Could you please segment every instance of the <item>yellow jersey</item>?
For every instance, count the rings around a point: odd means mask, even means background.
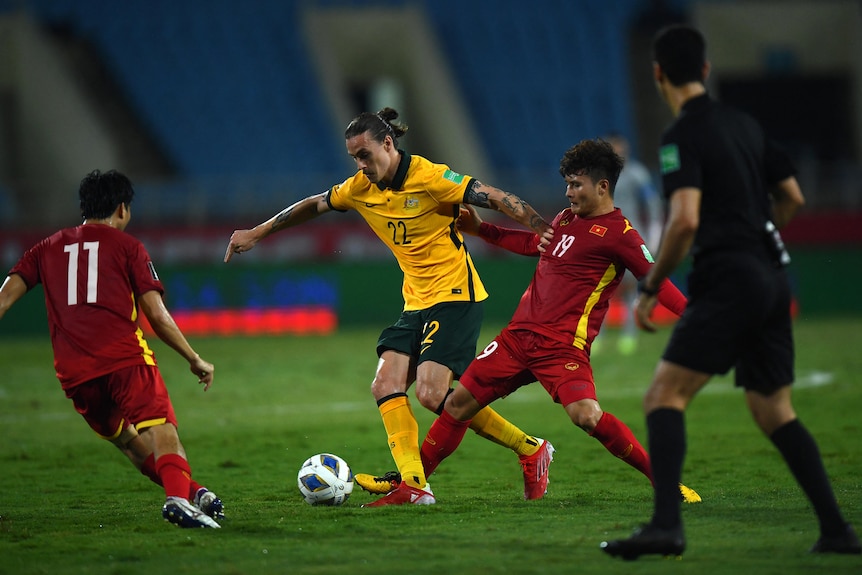
[[[402,290],[405,311],[423,310],[441,302],[482,301],[488,297],[456,223],[465,193],[473,178],[453,172],[446,165],[433,163],[422,157],[400,152],[402,156],[393,182],[387,187],[371,183],[361,171],[329,190],[327,194],[327,204],[336,211],[356,210],[380,239],[393,253],[404,275]]]

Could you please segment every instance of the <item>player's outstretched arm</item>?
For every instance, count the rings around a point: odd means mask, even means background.
[[[27,292],[27,288],[26,284],[18,274],[13,274],[7,277],[0,288],[0,318],[3,317],[8,309]]]
[[[539,256],[551,239],[553,234],[549,232],[544,237],[547,242],[543,243],[541,237],[528,230],[504,228],[483,221],[475,207],[470,205],[460,207],[460,214],[457,223],[459,230],[466,234],[479,237],[487,242],[517,254],[533,257]]]
[[[214,366],[200,357],[190,345],[165,306],[162,296],[158,291],[152,290],[143,294],[140,299],[140,307],[158,337],[187,360],[190,366],[190,371],[199,378],[199,383],[204,384],[204,391],[208,390],[213,381]]]
[[[553,231],[550,225],[525,201],[513,194],[474,180],[470,188],[466,191],[464,202],[473,205],[493,209],[501,212],[535,232],[540,237],[539,251],[544,251],[544,246],[548,245],[553,235]]]
[[[661,304],[678,316],[681,316],[687,303],[687,299],[668,277],[664,279],[657,291],[645,287],[644,278],[640,278],[638,290],[638,296],[635,301],[634,306],[635,321],[639,328],[648,332],[657,332],[657,327],[651,317],[657,302]]]
[[[310,220],[331,210],[326,200],[326,192],[307,197],[286,208],[271,218],[251,229],[237,230],[232,233],[225,253],[224,262],[229,262],[234,253],[242,253],[250,250],[261,240],[273,233],[282,229],[295,226]]]

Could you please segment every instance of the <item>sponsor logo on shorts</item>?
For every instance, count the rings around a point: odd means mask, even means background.
[[[564,365],[565,369],[572,371],[579,369],[579,364],[575,362],[569,362]]]

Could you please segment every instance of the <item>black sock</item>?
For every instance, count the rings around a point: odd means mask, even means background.
[[[820,523],[821,533],[828,536],[841,535],[845,529],[845,522],[836,502],[833,490],[827,476],[818,447],[813,437],[797,418],[773,432],[770,439],[784,458],[793,475],[811,502]]]
[[[652,524],[663,529],[672,529],[681,526],[680,504],[681,500],[679,486],[686,449],[685,422],[683,411],[671,408],[660,408],[649,413],[646,418],[649,452],[655,489],[655,504]]]

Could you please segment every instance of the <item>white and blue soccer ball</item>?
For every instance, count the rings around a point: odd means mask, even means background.
[[[349,497],[352,492],[354,484],[354,476],[349,466],[344,459],[336,455],[328,453],[315,454],[306,460],[300,468],[297,480],[299,490],[305,501],[311,505],[322,505],[337,506],[343,504]]]

